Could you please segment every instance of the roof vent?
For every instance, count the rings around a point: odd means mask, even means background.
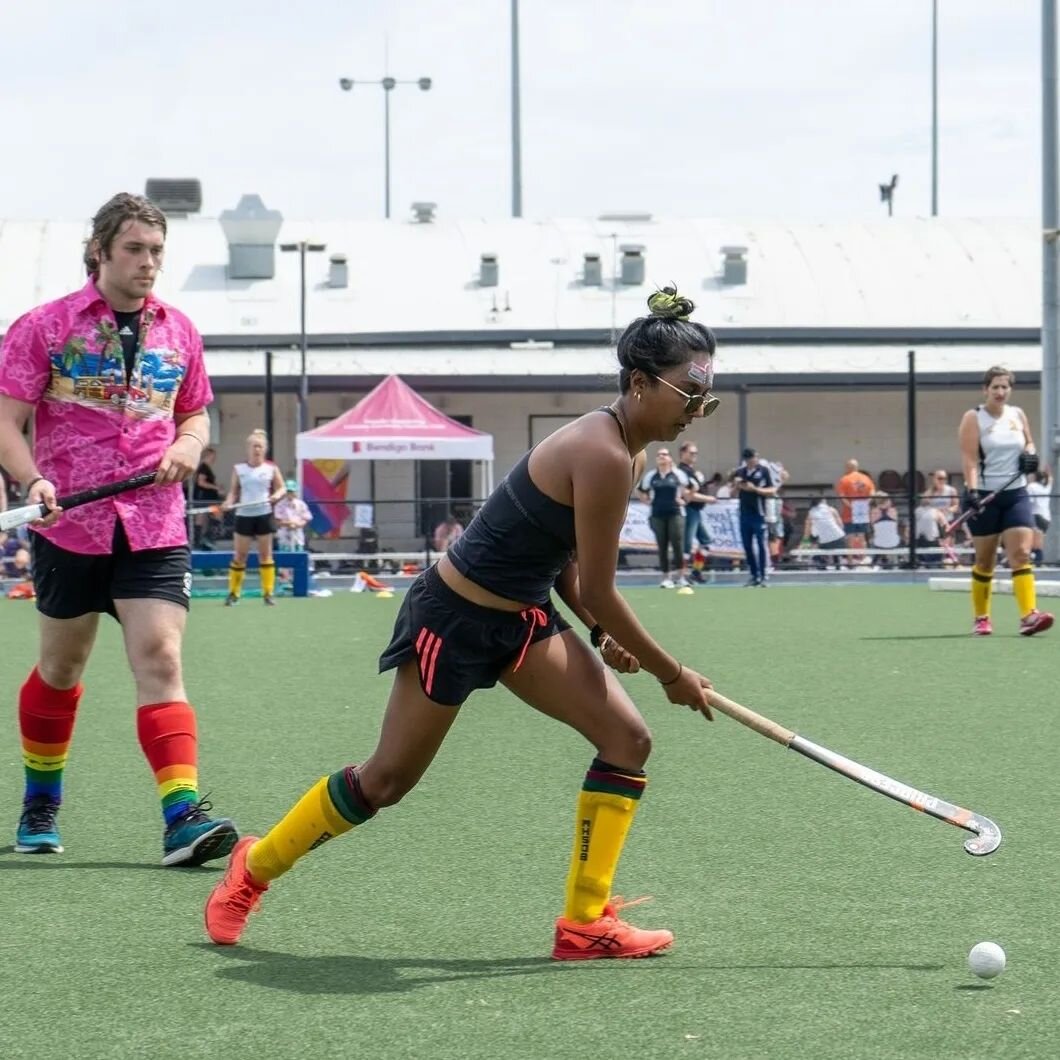
[[[479,283],[480,287],[497,287],[499,280],[499,265],[497,253],[481,253],[480,258]]]
[[[414,216],[414,221],[421,224],[432,223],[435,219],[435,215],[437,204],[433,202],[413,202],[411,206]]]
[[[721,280],[723,284],[733,286],[747,284],[747,258],[748,248],[744,246],[722,246],[721,251],[724,256],[723,260]]]
[[[345,254],[331,254],[327,284],[329,288],[345,288],[349,287],[347,258]]]
[[[626,244],[621,246],[621,272],[620,277],[622,285],[643,285],[645,276],[644,247],[638,244]]]
[[[594,252],[585,252],[584,258],[583,282],[585,286],[602,286],[602,271],[600,255]]]
[[[230,279],[262,279],[273,278],[275,274],[275,241],[282,224],[283,217],[281,212],[266,208],[260,196],[256,194],[244,194],[236,209],[223,210],[219,219],[229,246],[229,258],[228,275]]]
[[[181,179],[159,178],[150,178],[146,181],[145,196],[156,205],[168,216],[178,217],[200,212],[202,205],[201,181],[193,178]]]

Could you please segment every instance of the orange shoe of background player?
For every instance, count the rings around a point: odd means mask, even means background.
[[[589,923],[579,923],[559,917],[555,925],[555,942],[551,957],[556,960],[585,960],[605,958],[636,958],[647,957],[665,950],[674,942],[673,933],[667,930],[646,930],[637,928],[620,919],[618,915],[623,908],[648,900],[642,899],[626,902],[615,896],[605,907],[601,918]]]
[[[237,843],[233,850],[223,878],[215,887],[207,900],[204,913],[206,929],[211,941],[223,945],[232,945],[238,942],[251,913],[257,909],[261,896],[268,888],[268,883],[259,884],[250,877],[246,867],[247,855],[251,845],[258,841],[256,837],[245,837]]]

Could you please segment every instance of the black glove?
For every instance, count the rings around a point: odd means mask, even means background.
[[[1028,474],[1036,472],[1039,468],[1039,455],[1035,452],[1024,451],[1020,453],[1018,461],[1018,468],[1021,473]]]
[[[982,503],[983,495],[981,491],[977,489],[965,488],[962,498],[962,511],[971,511],[977,514],[982,511]]]

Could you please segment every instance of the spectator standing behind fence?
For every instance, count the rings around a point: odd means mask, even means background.
[[[277,550],[286,552],[305,551],[305,527],[312,521],[312,514],[308,506],[298,495],[298,485],[296,480],[289,478],[286,482],[286,494],[276,503],[273,513],[276,526],[275,543]]]
[[[697,542],[705,550],[709,545],[711,540],[704,521],[702,513],[705,505],[716,503],[716,499],[708,490],[706,475],[695,466],[698,450],[696,444],[691,442],[683,442],[679,450],[680,462],[677,468],[684,473],[688,479],[690,492],[686,494],[684,537],[684,551],[686,559],[691,562],[692,553]],[[693,566],[691,577],[693,581],[703,582],[702,572]],[[714,476],[720,480],[720,475]]]
[[[902,544],[901,529],[898,512],[893,500],[886,492],[877,491],[870,515],[872,531],[872,548],[880,550],[898,550]],[[873,556],[873,565],[890,570],[892,565],[890,556]]]
[[[656,470],[644,473],[638,488],[641,496],[651,504],[650,524],[657,543],[660,569],[662,576],[660,586],[665,589],[674,588],[675,582],[671,577],[671,570],[676,570],[678,576],[676,584],[681,587],[687,587],[683,547],[684,543],[684,522],[683,505],[685,495],[690,492],[688,479],[682,471],[675,467],[669,449],[660,449],[656,456]],[[671,567],[670,555],[672,551],[673,562]]]
[[[192,489],[193,507],[200,507],[204,505],[220,505],[223,498],[223,492],[217,481],[212,465],[216,456],[216,450],[209,446],[204,449],[194,477]],[[210,512],[202,512],[194,518],[194,548],[212,550],[213,546],[210,540],[209,530],[214,517]]]
[[[803,546],[813,542],[821,551],[833,551],[843,549],[846,544],[846,536],[839,512],[830,504],[826,495],[821,495],[807,513],[803,530]],[[825,570],[828,564],[828,558],[814,556],[814,562],[818,569]],[[839,555],[833,557],[835,569],[839,571],[841,564]]]
[[[774,567],[778,564],[783,551],[785,535],[782,517],[782,502],[779,496],[779,490],[791,477],[780,461],[766,461],[778,493],[765,499],[764,509],[770,565]]]
[[[1041,465],[1038,471],[1027,476],[1028,480],[1027,491],[1031,498],[1035,524],[1032,553],[1032,557],[1036,566],[1042,566],[1044,555],[1044,538],[1050,526],[1050,514],[1051,477],[1048,466]]]
[[[925,495],[931,504],[942,512],[947,526],[955,520],[960,512],[960,503],[958,491],[948,480],[948,474],[944,469],[938,469],[932,473],[925,491]],[[941,541],[942,546],[950,553],[954,544],[954,535],[943,534]],[[959,530],[967,540],[970,536],[965,526]]]
[[[741,537],[750,578],[745,587],[767,587],[768,552],[766,541],[765,500],[776,495],[777,489],[770,466],[761,461],[756,450],[752,448],[745,448],[742,453],[744,462],[733,474],[733,485],[738,493],[740,509],[739,513]]]
[[[842,518],[850,550],[865,549],[870,526],[870,508],[871,498],[875,491],[875,486],[871,477],[860,470],[857,459],[849,459],[845,466],[845,473],[836,484],[836,493],[842,500]],[[851,566],[864,562],[865,556],[856,552],[851,556]]]
[[[913,521],[916,537],[917,550],[935,550],[927,554],[922,561],[925,566],[934,567],[941,566],[941,557],[938,551],[947,525],[946,517],[939,508],[934,505],[930,497],[922,494],[914,513]]]
[[[435,552],[446,552],[460,538],[464,531],[464,527],[453,513],[449,513],[444,521],[435,528],[433,535],[433,547]]]

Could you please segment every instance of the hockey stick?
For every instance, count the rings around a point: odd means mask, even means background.
[[[105,485],[95,487],[62,497],[57,497],[57,506],[65,511],[104,498],[152,484],[155,480],[157,472],[151,471]],[[46,517],[52,509],[42,503],[38,503],[15,508],[0,514],[0,531],[7,531]]]
[[[949,536],[967,521],[979,514],[986,505],[993,502],[1000,493],[1008,489],[1024,472],[1018,471],[1002,486],[981,498],[978,510],[970,509],[962,513],[951,523],[947,525],[944,531],[944,536]]]
[[[983,856],[995,852],[1002,840],[1000,828],[990,819],[897,781],[812,742],[711,690],[706,692],[709,705],[762,735],[883,795],[944,822],[972,833],[974,837],[964,841],[964,848],[970,855]]]
[[[254,502],[244,502],[234,505],[230,508],[226,508],[220,503],[204,507],[186,509],[185,515],[212,514],[216,516],[220,516],[227,512],[238,513],[240,509],[258,505],[266,502],[256,501]]]

